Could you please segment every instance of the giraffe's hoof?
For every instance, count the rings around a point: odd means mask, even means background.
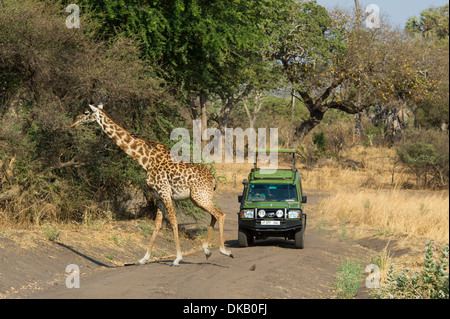
[[[174,262],[174,263],[171,264],[171,267],[178,267],[179,265],[179,264]]]
[[[210,252],[206,253],[205,254],[207,260],[208,260],[212,253]]]
[[[227,250],[223,248],[219,249],[220,253],[226,256],[228,256],[232,258],[234,258],[234,257],[231,251],[229,250]]]

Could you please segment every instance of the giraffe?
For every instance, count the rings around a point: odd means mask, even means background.
[[[186,163],[172,158],[168,147],[160,143],[152,142],[136,136],[127,131],[115,122],[103,109],[103,104],[101,103],[97,106],[89,105],[90,109],[86,109],[83,113],[77,116],[71,126],[73,128],[86,123],[97,122],[105,133],[125,152],[140,164],[147,172],[147,185],[152,189],[157,200],[157,211],[154,230],[147,250],[144,257],[136,264],[144,264],[150,259],[156,238],[162,224],[163,212],[167,212],[172,227],[177,255],[171,266],[178,266],[182,258],[178,232],[178,226],[172,200],[178,201],[190,199],[195,205],[206,211],[212,216],[205,240],[202,247],[207,259],[210,257],[209,243],[216,221],[219,228],[220,253],[233,258],[232,252],[226,249],[224,243],[223,229],[225,217],[225,213],[218,209],[213,202],[213,193],[215,189],[215,179],[211,172],[204,166],[192,163]]]

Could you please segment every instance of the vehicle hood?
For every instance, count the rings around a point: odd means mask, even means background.
[[[300,208],[300,202],[254,202],[246,201],[244,205],[244,208],[255,208],[262,209],[275,208],[273,209],[279,208],[283,208],[281,209],[288,208]]]

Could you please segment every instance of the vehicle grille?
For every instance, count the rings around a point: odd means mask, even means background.
[[[276,212],[281,209],[284,213],[282,218],[285,218],[286,216],[286,209],[282,208],[261,208],[256,210],[256,217],[257,219],[274,218],[279,218],[276,216]],[[259,217],[258,213],[260,210],[264,210],[266,213],[266,215],[262,218]]]

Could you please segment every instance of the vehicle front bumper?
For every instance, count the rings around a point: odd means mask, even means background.
[[[239,217],[239,227],[244,228],[254,233],[258,233],[262,234],[265,233],[269,236],[277,236],[284,237],[288,234],[300,230],[306,226],[306,214],[302,213],[301,218],[296,219],[274,218],[252,219],[246,219]],[[269,222],[268,225],[264,225],[263,221]],[[275,223],[279,222],[279,225],[274,225],[274,221]]]

